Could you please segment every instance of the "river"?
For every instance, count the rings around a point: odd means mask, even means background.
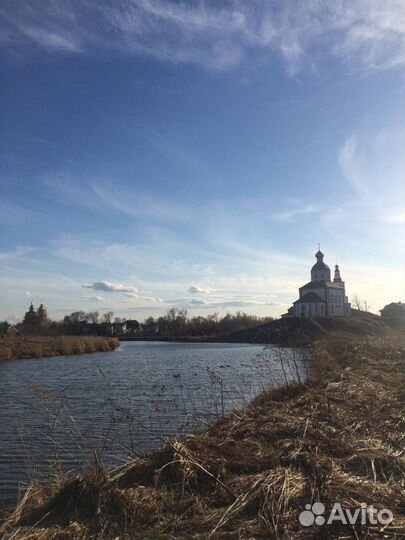
[[[213,421],[219,416],[244,405],[265,388],[282,384],[287,380],[305,376],[306,362],[300,351],[275,347],[233,344],[155,342],[124,342],[116,351],[75,356],[20,360],[0,363],[0,500],[3,504],[14,503],[20,490],[33,478],[45,478],[57,461],[64,471],[76,471],[97,451],[102,461],[109,466],[122,463],[125,458],[158,447],[166,437],[177,436],[192,431]]]

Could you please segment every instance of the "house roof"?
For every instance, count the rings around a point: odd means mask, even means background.
[[[305,294],[301,297],[301,298],[294,302],[294,304],[303,303],[324,303],[326,302],[315,293],[313,292],[309,292]]]
[[[386,305],[383,309],[388,308],[394,307],[398,307],[404,309],[405,309],[405,304],[404,304],[400,301],[398,302],[391,302],[391,303]]]
[[[404,311],[405,313],[405,304],[404,304],[401,302],[391,302],[391,303],[386,305],[385,307],[378,311],[382,312],[394,310],[398,312],[399,311]]]

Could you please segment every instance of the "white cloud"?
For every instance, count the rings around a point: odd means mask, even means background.
[[[349,65],[356,65],[372,70],[388,69],[404,62],[403,50],[405,30],[405,16],[402,0],[336,0],[332,2],[283,0],[283,2],[264,2],[260,0],[226,0],[220,3],[203,0],[196,2],[125,0],[91,2],[84,0],[61,0],[57,3],[44,0],[41,4],[28,2],[13,5],[12,16],[2,13],[7,23],[1,34],[10,47],[17,44],[32,43],[48,51],[73,54],[96,54],[106,50],[127,55],[150,56],[174,63],[191,63],[200,65],[209,70],[221,70],[230,68],[248,59],[251,53],[272,57],[276,54],[284,61],[287,71],[294,76],[305,68],[312,68],[326,57],[332,55]]]
[[[188,292],[194,294],[208,294],[212,292],[212,289],[208,288],[201,287],[197,285],[192,285],[188,288]]]
[[[99,282],[95,282],[91,284],[82,285],[83,288],[94,289],[92,290],[98,291],[118,293],[130,293],[134,294],[137,293],[137,289],[133,287],[127,286],[121,285],[123,284],[112,283],[105,281],[101,281]]]

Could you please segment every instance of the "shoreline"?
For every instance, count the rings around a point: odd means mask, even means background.
[[[97,336],[59,336],[55,337],[45,336],[6,336],[0,338],[0,362],[5,361],[11,361],[21,359],[30,359],[47,358],[57,356],[70,356],[100,352],[105,352],[112,351],[119,347],[120,343],[117,338]]]
[[[390,336],[382,337],[330,337],[312,344],[312,379],[308,382],[262,393],[243,409],[235,411],[201,433],[168,442],[160,450],[143,456],[114,471],[105,471],[98,461],[87,474],[61,478],[56,486],[30,488],[15,514],[10,516],[0,533],[12,535],[14,540],[37,539],[51,540],[57,533],[67,539],[116,538],[139,540],[147,538],[196,540],[238,538],[242,532],[250,538],[283,537],[304,538],[305,529],[301,529],[297,517],[307,503],[317,500],[329,505],[337,501],[351,509],[356,500],[394,511],[395,524],[386,528],[387,533],[405,529],[401,482],[405,473],[405,460],[402,454],[405,417],[400,412],[404,404],[404,361],[403,338]],[[332,538],[341,534],[354,538],[361,531],[333,526]],[[371,525],[361,529],[371,538],[380,538],[378,527]]]
[[[223,338],[211,338],[207,337],[201,338],[197,336],[170,337],[170,336],[155,337],[143,336],[133,336],[129,337],[123,336],[118,336],[117,338],[121,342],[129,342],[133,341],[138,342],[163,342],[170,343],[168,342],[181,343],[209,343],[213,344],[217,343],[230,344],[241,344],[252,345],[257,344],[253,341],[237,341],[229,339]],[[262,345],[259,342],[258,345]]]

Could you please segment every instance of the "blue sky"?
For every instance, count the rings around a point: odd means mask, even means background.
[[[404,223],[405,14],[400,1],[359,0],[258,2],[254,1],[193,2],[129,0],[91,2],[86,0],[5,1],[0,8],[1,80],[0,216],[2,232],[0,243],[1,319],[20,320],[30,299],[46,304],[55,320],[74,310],[113,310],[116,315],[137,318],[159,314],[174,306],[187,307],[191,314],[241,310],[262,315],[278,316],[297,298],[297,288],[308,280],[318,241],[330,266],[339,262],[350,300],[355,294],[377,311],[387,302],[404,299],[403,227]]]

